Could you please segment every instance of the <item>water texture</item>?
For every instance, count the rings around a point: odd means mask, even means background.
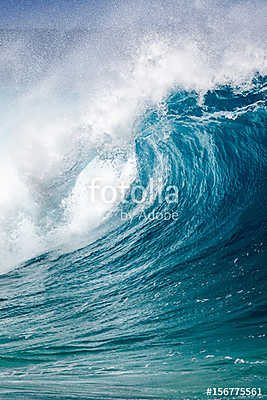
[[[2,190],[0,199],[0,399],[179,399],[207,399],[207,387],[261,387],[265,392],[266,356],[266,250],[265,246],[266,188],[266,43],[260,19],[266,8],[263,2],[211,5],[200,1],[178,8],[158,8],[141,4],[120,6],[104,24],[78,30],[56,29],[3,29],[0,33],[0,93],[2,126],[0,132],[0,174]],[[123,183],[124,192],[108,201],[99,196],[107,185],[117,193]],[[96,199],[92,199],[92,186],[97,181]],[[221,15],[221,24],[215,23]]]

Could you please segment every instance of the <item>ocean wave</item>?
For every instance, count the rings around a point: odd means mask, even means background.
[[[264,5],[257,1],[255,9],[247,2],[230,6],[227,1],[215,7],[209,17],[210,2],[196,1],[183,12],[183,5],[173,9],[174,17],[169,25],[169,7],[150,8],[150,15],[139,1],[134,9],[130,4],[120,5],[121,26],[115,26],[114,9],[97,29],[73,31],[1,31],[0,74],[3,84],[1,98],[11,106],[1,109],[5,118],[1,133],[0,256],[1,317],[0,398],[27,398],[132,399],[204,399],[206,387],[217,386],[263,387],[264,357],[262,350],[264,338],[264,262],[266,254],[264,244],[266,149],[266,47],[261,29],[251,23],[261,18],[258,9]],[[249,23],[244,31],[241,21],[242,17]],[[181,15],[187,23],[179,24]]]
[[[108,182],[115,187],[121,178],[125,184],[130,184],[142,162],[139,156],[139,166],[135,166],[136,149],[142,146],[142,140],[147,134],[152,137],[144,143],[157,158],[164,139],[159,146],[148,130],[156,129],[155,135],[168,137],[171,131],[194,130],[195,136],[191,141],[209,142],[210,149],[199,148],[200,153],[206,150],[213,158],[212,137],[203,126],[205,120],[215,119],[219,122],[223,116],[232,119],[243,113],[249,114],[249,108],[261,109],[264,98],[264,86],[258,88],[263,92],[257,93],[255,71],[262,74],[266,69],[266,61],[261,49],[254,49],[254,53],[242,49],[241,58],[232,59],[230,54],[225,62],[225,52],[218,66],[214,66],[206,54],[194,41],[187,39],[175,46],[166,39],[161,41],[149,38],[143,41],[142,45],[113,75],[102,73],[101,84],[97,80],[86,94],[82,91],[77,97],[77,75],[72,86],[66,86],[61,64],[21,96],[17,98],[12,110],[17,114],[15,124],[11,115],[6,122],[6,128],[10,133],[3,147],[0,173],[2,178],[1,212],[2,240],[8,244],[1,249],[2,272],[30,257],[74,241],[73,236],[81,235],[77,245],[84,234],[101,224],[112,204],[92,205],[88,199],[88,186],[93,177],[99,177],[102,186]],[[185,159],[180,150],[172,150],[173,163],[182,162],[178,170],[183,171]],[[196,162],[191,168],[197,167],[200,161],[189,157],[188,162]],[[67,90],[68,100],[63,98]],[[176,176],[182,181],[186,178]],[[67,52],[67,64],[70,56]],[[189,176],[189,188],[192,183]]]

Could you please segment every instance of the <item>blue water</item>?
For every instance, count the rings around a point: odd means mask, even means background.
[[[256,388],[266,395],[266,212],[267,123],[266,90],[267,74],[266,3],[262,0],[174,0],[22,1],[4,0],[0,14],[0,400],[240,400],[266,397],[217,396],[207,395],[207,388]]]
[[[59,254],[51,251],[29,260],[0,277],[1,298],[0,399],[206,399],[206,387],[260,387],[266,389],[264,379],[266,356],[265,320],[266,294],[265,290],[266,258],[264,223],[266,212],[266,127],[265,78],[256,75],[248,88],[237,88],[227,84],[206,92],[201,101],[197,92],[173,87],[159,108],[148,104],[143,113],[136,118],[134,126],[137,174],[132,184],[147,186],[151,180],[162,179],[161,193],[170,185],[177,185],[179,190],[178,202],[169,204],[156,197],[141,209],[139,205],[130,202],[119,204],[108,218],[113,222],[103,234],[77,250]],[[178,220],[147,220],[143,214],[154,211],[177,211]],[[121,211],[133,214],[132,218],[125,221],[120,220]]]

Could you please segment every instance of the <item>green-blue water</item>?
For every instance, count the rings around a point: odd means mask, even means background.
[[[79,50],[73,46],[83,39],[56,33],[22,33],[25,42],[19,43],[20,34],[12,32],[11,39],[3,39],[5,50],[2,59],[10,62],[15,47],[15,64],[0,63],[0,78],[5,84],[0,97],[5,103],[1,111],[4,122],[1,133],[0,179],[3,190],[0,196],[0,399],[20,400],[159,399],[164,400],[207,399],[206,390],[210,387],[256,387],[266,391],[266,246],[266,76],[262,73],[260,53],[255,56],[259,66],[251,67],[252,59],[245,63],[241,57],[231,68],[217,61],[209,68],[192,48],[176,52],[164,42],[161,48],[158,42],[149,43],[127,65],[125,48],[120,63],[111,62],[107,68],[91,56],[103,50],[99,34],[91,33]],[[121,201],[105,202],[89,200],[89,188],[95,178],[100,187],[117,187],[118,183],[127,182]],[[153,195],[141,202],[139,197],[152,191]],[[214,48],[207,56],[217,60]],[[97,84],[89,91],[94,79]],[[171,192],[173,201],[168,201]]]
[[[252,90],[235,94],[228,86],[206,94],[203,106],[197,106],[195,93],[174,92],[167,98],[165,116],[160,118],[155,110],[149,110],[138,125],[139,135],[136,141],[137,164],[139,168],[138,183],[145,185],[151,170],[166,174],[165,183],[179,183],[179,202],[175,206],[179,214],[178,221],[148,221],[135,217],[84,248],[58,257],[51,253],[32,259],[15,270],[0,277],[1,293],[1,398],[51,399],[60,398],[99,399],[114,398],[147,399],[206,398],[203,394],[207,386],[264,387],[264,332],[265,283],[264,218],[266,199],[264,183],[264,133],[266,118],[263,99],[264,79],[258,78]],[[156,200],[148,209],[169,209],[167,204],[157,204]],[[162,139],[162,129],[167,126],[170,132],[168,139]],[[225,116],[226,111],[231,113],[231,118]],[[157,165],[161,156],[161,167]]]

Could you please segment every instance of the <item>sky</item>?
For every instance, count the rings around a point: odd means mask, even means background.
[[[109,29],[117,29],[122,32],[143,30],[149,32],[153,29],[157,30],[159,26],[164,26],[176,32],[190,31],[190,35],[197,37],[200,31],[209,34],[209,40],[211,40],[210,32],[216,33],[213,36],[215,41],[221,41],[221,37],[226,31],[234,35],[238,31],[244,39],[265,41],[264,29],[267,4],[266,0],[0,0],[0,29],[55,29],[61,31],[65,31],[79,28],[88,30],[109,32]]]
[[[110,15],[118,17],[118,24],[123,18],[127,20],[137,13],[139,17],[145,15],[149,18],[156,14],[158,20],[160,16],[168,11],[168,18],[176,18],[184,14],[192,12],[192,9],[201,14],[201,10],[205,9],[209,13],[213,13],[214,8],[229,7],[229,5],[247,3],[252,4],[259,1],[263,2],[266,0],[0,0],[0,28],[42,28],[71,29],[75,27],[87,27],[91,24],[97,24],[104,20],[108,20]]]
[[[101,16],[105,7],[108,2],[107,0],[23,0],[2,0],[0,4],[0,28],[27,28],[31,27],[42,28],[50,28],[71,27],[82,26],[90,24],[90,21],[97,21]]]

